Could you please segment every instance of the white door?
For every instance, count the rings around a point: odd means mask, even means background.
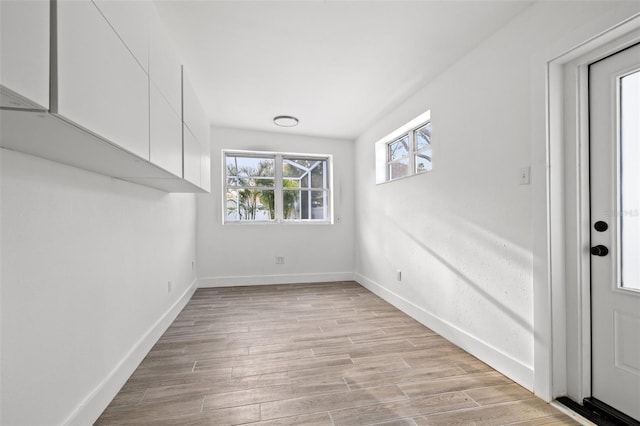
[[[591,252],[592,348],[592,397],[635,419],[640,421],[640,43],[591,65],[589,71],[590,113]]]

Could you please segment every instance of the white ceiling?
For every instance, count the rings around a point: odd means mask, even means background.
[[[178,49],[211,123],[218,126],[270,131],[283,131],[310,135],[354,139],[378,118],[396,106],[414,91],[428,82],[531,4],[530,1],[287,1],[250,1],[156,0],[157,7]],[[277,115],[293,115],[300,119],[299,127],[288,129],[276,127],[271,120]]]

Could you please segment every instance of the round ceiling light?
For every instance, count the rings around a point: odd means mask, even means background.
[[[273,120],[276,125],[283,127],[294,127],[298,125],[299,121],[298,119],[292,116],[288,116],[282,115],[280,116],[276,116]]]

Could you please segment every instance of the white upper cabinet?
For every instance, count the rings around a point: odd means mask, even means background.
[[[183,148],[184,146],[184,179],[198,186],[201,186],[202,172],[201,173],[202,161],[202,149],[200,144],[189,129],[185,125],[184,130]]]
[[[150,99],[151,137],[150,146],[151,162],[164,168],[177,176],[183,177],[183,146],[182,125],[181,64],[176,53],[171,40],[165,31],[157,11],[153,9],[151,24],[149,55]]]
[[[92,0],[123,42],[141,65],[145,71],[148,71],[149,63],[149,50],[152,18],[155,11],[155,8],[149,0],[118,1],[110,0]]]
[[[184,178],[198,185],[209,192],[210,189],[210,126],[203,109],[193,88],[188,76],[183,67],[182,86],[183,101],[184,145]],[[196,162],[195,156],[196,150],[199,154]]]
[[[209,125],[196,94],[187,79],[183,95],[183,74],[181,62],[151,0],[0,0],[0,121],[0,146],[170,192],[200,192],[210,190],[210,154]]]
[[[53,71],[57,78],[57,84],[52,92],[52,112],[90,131],[116,145],[144,159],[149,160],[149,108],[148,75],[93,2],[86,0],[58,0],[57,5],[57,70]]]
[[[160,92],[153,81],[150,86],[150,161],[154,164],[168,171],[178,177],[183,177],[182,150],[182,124],[180,115],[172,108],[166,99]]]
[[[172,109],[180,116],[182,105],[181,70],[181,62],[177,54],[172,41],[166,32],[157,12],[154,9],[152,19],[149,58],[149,76],[167,100]]]
[[[201,144],[208,143],[210,136],[210,125],[198,98],[191,84],[188,73],[183,69],[183,120],[185,124],[192,132],[196,138]]]
[[[49,108],[49,40],[50,18],[50,2],[46,0],[0,0],[0,83],[2,87],[0,99],[1,107],[39,109],[45,110]]]

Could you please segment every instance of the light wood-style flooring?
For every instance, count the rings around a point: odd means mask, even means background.
[[[567,425],[576,423],[504,376],[444,339],[354,282],[200,289],[161,338],[98,420],[97,425],[126,424],[178,425],[374,425],[441,425],[462,424],[485,425]]]

